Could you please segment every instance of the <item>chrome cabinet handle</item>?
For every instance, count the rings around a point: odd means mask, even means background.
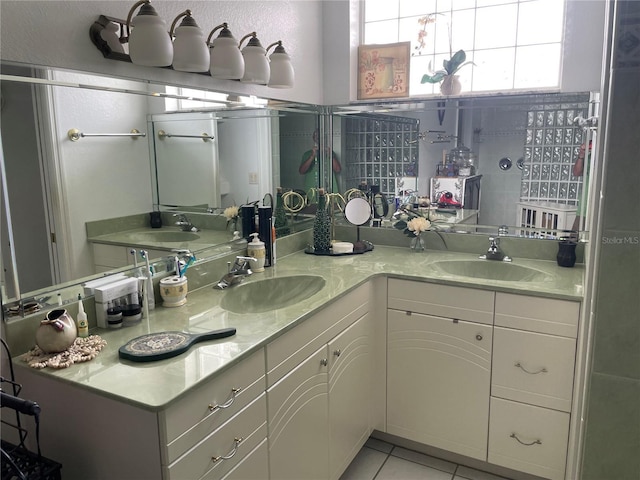
[[[215,462],[219,462],[217,461],[232,459],[230,458],[234,457],[238,450],[238,448],[243,439],[242,437],[237,437],[235,438],[234,439],[234,446],[232,450],[226,455],[212,457],[212,461]]]
[[[522,362],[515,362],[514,366],[519,368],[525,372],[526,373],[532,375],[536,375],[540,373],[547,373],[548,371],[545,366],[544,368],[543,366],[540,370],[533,372],[535,371],[530,371],[525,368],[521,363]]]
[[[225,409],[229,407],[234,403],[237,393],[238,393],[243,389],[238,387],[236,388],[232,388],[231,393],[231,398],[226,402],[222,404],[215,405],[211,404],[208,405],[208,409],[212,412],[214,412],[221,409]]]
[[[524,442],[518,438],[517,434],[516,433],[512,433],[509,438],[513,438],[521,444],[525,446],[539,445],[543,445],[542,444],[541,440],[537,439],[530,443]]]
[[[321,366],[325,366],[325,368],[328,364],[328,360],[325,358],[321,359],[320,362]]]
[[[477,341],[481,341],[483,338],[484,337],[480,334],[477,334],[475,338],[476,338]]]
[[[341,351],[342,350],[338,349],[333,352],[334,356],[339,357],[341,355]]]

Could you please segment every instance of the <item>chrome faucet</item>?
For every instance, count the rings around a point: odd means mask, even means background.
[[[186,215],[182,213],[177,213],[172,216],[178,217],[178,221],[174,225],[180,226],[182,231],[189,232],[194,232],[198,231],[198,228],[194,226]]]
[[[228,267],[228,271],[221,279],[214,288],[220,289],[224,289],[241,282],[246,277],[253,273],[249,266],[249,261],[256,261],[255,257],[237,256],[232,267],[231,262],[227,262]]]
[[[482,255],[478,258],[483,259],[510,262],[513,260],[503,252],[500,247],[500,239],[497,237],[489,237],[489,247],[485,255]]]

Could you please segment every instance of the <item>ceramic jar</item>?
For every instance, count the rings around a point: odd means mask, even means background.
[[[576,248],[577,244],[575,242],[564,240],[559,242],[559,247],[557,257],[557,265],[564,267],[574,267],[576,260]]]
[[[56,353],[63,352],[72,345],[77,337],[77,328],[75,322],[65,309],[57,309],[49,312],[41,322],[36,332],[36,343],[40,349],[46,353]]]
[[[460,80],[458,75],[446,75],[440,85],[440,90],[442,94],[447,96],[460,94],[462,88]]]
[[[184,305],[187,301],[188,285],[187,277],[174,275],[162,279],[160,282],[160,291],[163,302],[163,306],[168,307],[176,307]]]

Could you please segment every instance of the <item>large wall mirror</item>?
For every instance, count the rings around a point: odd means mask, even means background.
[[[304,189],[304,178],[298,172],[301,157],[321,123],[320,109],[312,105],[290,104],[210,92],[182,90],[175,87],[101,77],[81,73],[2,64],[2,207],[2,304],[38,296],[55,301],[55,286],[79,282],[134,262],[126,256],[109,265],[95,251],[96,238],[150,228],[150,212],[160,211],[164,220],[162,230],[181,232],[179,213],[185,213],[199,229],[193,248],[205,250],[212,246],[233,242],[233,232],[223,214],[226,207],[269,201],[280,185],[288,190]],[[157,255],[170,254],[172,248],[192,248],[192,241],[165,235],[163,240],[143,240],[130,246],[144,248]],[[302,214],[290,215],[291,233],[309,227]]]
[[[570,223],[589,183],[571,170],[582,144],[596,136],[588,121],[597,106],[597,98],[589,93],[515,95],[324,107],[247,99],[232,95],[187,91],[171,87],[19,65],[2,65],[2,146],[3,160],[2,303],[32,298],[35,292],[55,291],[56,285],[102,274],[109,266],[98,269],[90,237],[94,227],[104,234],[119,228],[137,228],[153,211],[162,210],[166,226],[178,230],[171,218],[180,211],[190,215],[195,226],[208,230],[208,219],[221,219],[221,212],[229,206],[261,201],[280,187],[303,194],[320,185],[342,194],[362,183],[377,185],[387,198],[392,213],[395,198],[410,191],[420,197],[452,191],[454,202],[472,180],[442,176],[442,160],[457,147],[473,151],[478,203],[471,205],[473,224],[508,227],[508,234],[545,237],[544,228],[520,229],[521,204],[558,204],[555,211],[540,209],[539,220],[568,212]],[[232,239],[223,219],[219,244]],[[313,169],[302,168],[310,158]]]
[[[378,186],[388,199],[401,201],[408,189],[415,192],[417,197],[428,197],[432,204],[440,203],[449,214],[435,216],[450,231],[481,231],[480,226],[469,229],[454,224],[458,221],[483,226],[481,230],[504,234],[544,239],[556,239],[570,231],[583,232],[585,224],[591,155],[585,155],[585,145],[590,144],[595,153],[596,125],[592,120],[597,115],[599,100],[595,92],[463,97],[394,103],[336,106],[334,123],[340,125],[338,141],[346,169],[345,186],[355,187],[362,182]],[[585,165],[580,169],[575,162],[585,156]],[[459,214],[458,207],[469,210],[469,214]]]

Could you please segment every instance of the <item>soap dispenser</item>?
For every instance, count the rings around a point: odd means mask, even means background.
[[[248,256],[257,259],[250,261],[251,268],[253,272],[263,272],[265,268],[265,260],[266,254],[265,243],[261,241],[258,237],[258,233],[252,233],[251,236],[253,237],[252,241],[247,244],[247,252]]]

